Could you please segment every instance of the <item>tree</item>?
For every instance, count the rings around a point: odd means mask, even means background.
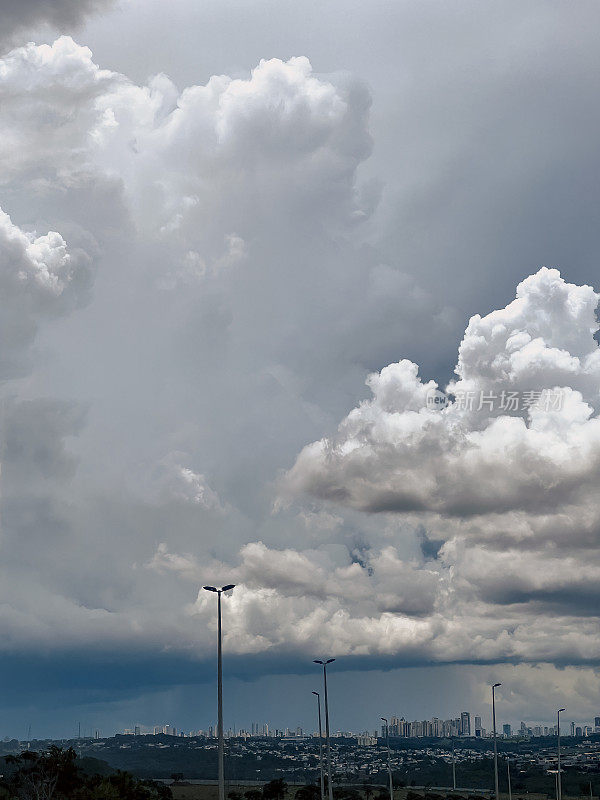
[[[297,789],[295,795],[295,800],[320,800],[320,788],[313,784],[308,784]]]
[[[5,796],[25,800],[170,800],[172,796],[170,788],[162,784],[151,781],[141,781],[128,773],[118,771],[110,775],[86,774],[79,768],[77,756],[72,748],[65,750],[53,745],[44,753],[25,751],[16,756],[5,756],[5,762],[9,773],[4,780]]]
[[[360,794],[357,790],[350,787],[338,787],[334,789],[334,796],[335,800],[361,800]],[[389,800],[389,797],[386,797],[386,800]]]
[[[259,789],[248,789],[244,794],[245,800],[262,800],[263,794]]]
[[[262,792],[264,800],[282,800],[284,799],[287,787],[287,783],[282,778],[278,778],[269,782],[263,786],[263,792]]]
[[[71,796],[81,782],[76,764],[77,756],[72,747],[65,751],[53,744],[46,752],[41,754],[31,751],[25,751],[17,756],[6,756],[6,763],[16,767],[9,781],[18,791],[20,796],[26,800],[51,800],[56,796]]]

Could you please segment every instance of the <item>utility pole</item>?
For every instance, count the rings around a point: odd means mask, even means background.
[[[227,585],[219,589],[211,586],[203,586],[205,590],[217,593],[218,597],[218,700],[218,769],[219,791],[219,800],[225,800],[224,769],[224,742],[223,719],[222,684],[222,626],[221,603],[221,594],[234,588],[236,585]]]
[[[452,739],[452,770],[453,786],[453,790],[456,790],[456,777],[455,760],[455,756],[454,739]]]
[[[497,742],[496,731],[495,695],[495,689],[501,685],[501,683],[495,683],[492,687],[492,701],[493,723],[493,732],[494,754],[494,768],[495,790],[495,800],[499,800],[499,791],[498,768]]]
[[[320,774],[321,800],[325,800],[324,777],[323,752],[322,731],[320,696],[318,692],[313,691],[312,693],[317,697],[318,713],[319,746]]]
[[[561,762],[560,739],[560,713],[566,710],[562,708],[557,711],[557,800],[561,800],[562,796],[561,773]]]
[[[332,658],[327,660],[315,660],[313,662],[323,666],[324,690],[325,713],[326,731],[327,764],[328,766],[328,796],[329,800],[333,800],[332,770],[331,763],[330,728],[329,727],[328,697],[327,686],[327,677],[326,668],[328,664],[332,663],[336,659]]]
[[[387,718],[381,717],[381,720],[385,722],[386,730],[387,754],[388,772],[389,784],[390,800],[393,800],[393,782],[391,766],[391,758],[389,740],[389,726]]]

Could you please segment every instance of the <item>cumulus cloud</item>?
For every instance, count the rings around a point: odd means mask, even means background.
[[[516,299],[504,310],[471,319],[460,347],[456,371],[459,377],[447,389],[456,399],[440,410],[428,404],[438,384],[420,380],[417,365],[405,360],[391,365],[367,379],[374,398],[364,402],[344,419],[336,435],[305,447],[284,481],[287,488],[369,511],[430,512],[451,518],[519,511],[535,515],[561,510],[566,505],[595,504],[595,486],[598,477],[600,423],[594,411],[600,384],[599,347],[593,336],[598,328],[594,313],[599,297],[591,288],[566,283],[557,271],[544,268],[518,285]],[[518,404],[511,408],[511,396]]]
[[[164,74],[139,84],[96,63],[90,50],[64,35],[51,44],[19,47],[0,60],[0,198],[14,219],[0,218],[0,267],[10,330],[1,343],[14,377],[37,342],[28,379],[10,387],[16,397],[7,405],[2,492],[5,647],[56,650],[81,647],[205,658],[214,641],[214,599],[197,589],[207,581],[238,584],[225,605],[228,652],[283,658],[309,653],[372,657],[372,663],[525,662],[598,663],[597,592],[598,362],[594,289],[567,282],[554,270],[543,270],[522,282],[508,307],[471,320],[460,347],[451,404],[441,412],[426,405],[437,383],[420,379],[416,363],[454,339],[458,317],[440,292],[425,291],[406,251],[383,259],[373,237],[381,186],[365,177],[372,148],[371,93],[361,81],[342,73],[323,75],[305,57],[263,60],[245,75],[216,75],[181,90]],[[500,409],[502,394],[544,392],[531,407]],[[94,300],[82,315],[69,313],[85,301],[91,255],[99,265]],[[346,416],[336,435],[321,440],[363,391],[365,373],[373,396]],[[273,479],[306,443],[300,455],[277,498]],[[495,407],[477,403],[482,393],[498,395]],[[400,350],[411,358],[390,364]]]
[[[595,662],[599,654],[592,634],[597,621],[598,534],[600,517],[596,488],[599,474],[599,372],[596,311],[598,296],[591,287],[567,283],[555,269],[542,269],[519,284],[515,300],[502,310],[471,318],[460,347],[455,379],[448,385],[448,405],[433,407],[430,399],[441,396],[435,381],[422,382],[416,364],[406,360],[388,366],[366,380],[374,396],[349,413],[335,435],[306,446],[280,484],[285,496],[312,496],[339,514],[347,507],[400,519],[443,543],[433,563],[440,582],[430,590],[434,600],[422,646],[430,659],[451,659]]]
[[[40,321],[66,313],[86,301],[91,280],[91,260],[85,251],[77,248],[71,251],[60,234],[53,231],[41,236],[21,230],[4,211],[0,210],[0,287],[2,291],[5,307],[0,323],[0,375],[5,378],[19,374],[23,368],[22,360],[35,337]]]

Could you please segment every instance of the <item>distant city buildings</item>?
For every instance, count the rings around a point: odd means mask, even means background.
[[[428,720],[409,720],[392,714],[389,719],[389,736],[400,738],[440,738],[449,739],[459,737],[489,738],[492,734],[482,726],[482,717],[463,710],[458,718],[444,720],[435,716]],[[301,740],[318,736],[318,733],[307,733],[301,726],[280,728],[273,728],[267,723],[252,722],[249,730],[243,729],[229,729],[224,732],[225,738],[256,739],[280,739]],[[160,735],[214,739],[218,736],[216,725],[209,725],[207,729],[185,732],[170,724],[158,725],[147,727],[138,724],[124,730],[123,734],[133,736]],[[497,735],[502,738],[528,738],[556,736],[557,732],[556,726],[529,725],[522,721],[517,729],[513,730],[512,725],[507,722],[497,729]],[[359,734],[339,730],[331,733],[331,737],[356,738],[360,747],[369,747],[377,745],[379,737],[386,738],[387,730],[383,725],[379,731],[365,731]],[[600,733],[600,716],[594,716],[592,725],[577,725],[574,720],[564,729],[561,725],[561,736],[586,737]]]
[[[363,747],[373,747],[377,745],[378,741],[377,737],[366,734],[360,734],[357,738],[357,742],[358,746]]]

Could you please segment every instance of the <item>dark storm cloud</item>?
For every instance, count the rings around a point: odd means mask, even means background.
[[[2,19],[2,25],[0,29],[0,46],[4,48],[13,43],[18,39],[27,36],[27,29],[37,27],[41,25],[48,25],[55,29],[62,30],[69,30],[81,24],[88,15],[107,9],[112,5],[113,0],[2,0],[0,11]]]

